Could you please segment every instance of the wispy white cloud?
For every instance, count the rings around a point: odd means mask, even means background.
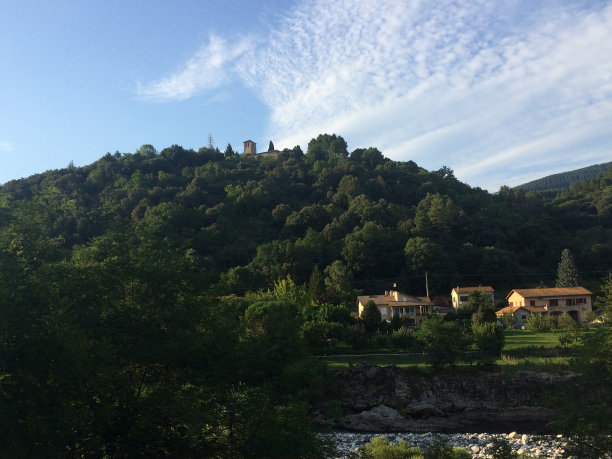
[[[14,151],[14,145],[11,143],[13,142],[5,141],[0,141],[0,151],[5,152],[10,152]]]
[[[505,5],[471,1],[443,2],[310,2],[303,3],[273,35],[273,44],[250,58],[261,61],[261,56],[274,56],[277,72],[265,72],[252,61],[247,64],[252,71],[249,83],[259,90],[272,111],[269,136],[279,138],[279,144],[302,143],[318,133],[334,130],[356,146],[376,145],[393,159],[412,159],[429,169],[449,164],[466,182],[495,190],[503,183],[518,185],[516,178],[524,175],[529,164],[539,170],[552,162],[571,164],[581,153],[586,160],[609,160],[612,155],[612,45],[612,5],[513,2]]]
[[[232,74],[255,92],[271,111],[267,135],[279,146],[304,145],[316,134],[332,131],[345,137],[350,148],[376,146],[394,160],[413,160],[430,170],[448,164],[462,181],[494,191],[502,184],[516,185],[529,174],[563,164],[575,166],[578,157],[595,162],[610,161],[612,148],[612,5],[605,1],[493,2],[482,0],[450,0],[441,2],[381,0],[304,0],[284,15],[257,45],[249,46],[242,41],[232,46],[215,37],[176,74],[140,89],[143,96],[164,99],[182,99],[218,85]]]
[[[183,67],[174,73],[158,81],[145,84],[138,84],[137,93],[142,98],[159,101],[182,100],[192,97],[207,89],[217,88],[231,73],[231,67],[235,61],[252,47],[251,42],[245,38],[234,44],[229,44],[221,37],[211,35],[207,44],[203,45],[197,53],[185,63]]]

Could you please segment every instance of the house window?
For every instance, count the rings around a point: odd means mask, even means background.
[[[552,306],[558,306],[558,299],[550,299],[549,301],[549,305]]]
[[[566,305],[569,306],[574,306],[576,304],[576,300],[574,299],[566,299]]]
[[[577,298],[576,300],[576,304],[586,304],[586,298]]]
[[[530,306],[535,306],[535,300],[530,300]]]
[[[387,313],[387,308],[383,307],[381,308],[380,309],[381,315],[386,315]]]
[[[513,307],[511,306],[513,306],[513,302],[509,302],[509,306]]]
[[[527,316],[526,315],[522,315],[521,318],[522,320],[526,320]]]

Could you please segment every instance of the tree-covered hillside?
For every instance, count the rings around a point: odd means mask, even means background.
[[[593,165],[575,170],[551,175],[520,185],[515,188],[522,188],[525,192],[534,191],[545,191],[549,190],[558,191],[568,189],[573,185],[577,184],[597,178],[601,174],[612,168],[612,162]]]
[[[228,146],[225,153],[205,147],[196,152],[175,145],[158,153],[147,144],[133,154],[108,154],[90,166],[47,172],[0,186],[0,434],[5,457],[326,457],[332,455],[324,439],[315,435],[306,410],[334,391],[323,364],[308,355],[341,339],[355,349],[378,337],[349,316],[358,292],[378,294],[392,287],[417,295],[425,293],[424,273],[429,273],[430,295],[446,294],[456,285],[492,284],[498,291],[546,283],[552,286],[562,248],[571,249],[583,284],[592,288],[609,269],[612,256],[612,171],[563,193],[531,195],[503,186],[495,196],[457,181],[447,167],[430,173],[411,162],[392,162],[374,147],[348,153],[342,137],[323,134],[310,142],[305,155],[298,146],[275,157],[239,156]],[[459,325],[433,317],[417,336],[434,351],[439,348],[432,329],[464,341]],[[496,326],[483,324],[474,329],[475,344],[485,358],[500,350]],[[394,317],[394,342],[404,348],[414,341],[412,331],[402,328],[401,317]],[[445,350],[437,355],[447,360],[451,355]],[[480,309],[473,316],[485,319]]]
[[[289,275],[298,283],[307,283],[315,271],[326,287],[321,295],[333,301],[350,301],[355,289],[378,294],[395,283],[400,289],[419,294],[425,293],[425,271],[429,274],[430,294],[447,294],[454,285],[491,284],[498,292],[515,287],[553,283],[556,267],[563,247],[571,249],[584,282],[599,279],[610,267],[612,256],[609,172],[598,181],[587,182],[552,199],[551,195],[526,195],[519,189],[502,188],[494,195],[459,182],[447,167],[430,173],[412,162],[393,162],[375,148],[358,149],[348,154],[344,140],[337,135],[322,135],[310,142],[304,155],[299,147],[283,151],[279,158],[258,158],[235,155],[230,147],[224,154],[215,149],[186,150],[175,145],[158,153],[147,144],[134,154],[108,154],[89,166],[51,171],[3,185],[0,189],[6,222],[1,229],[6,232],[15,213],[27,210],[36,214],[38,235],[56,242],[56,257],[71,259],[76,248],[88,245],[120,224],[138,227],[188,253],[211,289],[218,294],[242,293],[271,286],[273,282]]]

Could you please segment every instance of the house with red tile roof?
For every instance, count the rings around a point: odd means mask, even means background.
[[[552,316],[556,316],[566,313],[577,321],[584,321],[584,312],[592,310],[592,299],[593,293],[583,287],[564,287],[561,288],[513,289],[507,296],[509,307],[526,307],[542,309],[543,312]],[[500,315],[501,310],[496,313]]]
[[[433,314],[434,303],[427,297],[418,297],[392,290],[390,291],[385,291],[384,295],[364,295],[357,298],[359,317],[361,315],[366,303],[372,300],[381,313],[381,319],[389,321],[396,315],[406,318],[409,325],[419,326],[424,319]]]

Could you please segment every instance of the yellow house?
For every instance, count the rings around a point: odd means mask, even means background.
[[[583,287],[564,287],[562,288],[520,289],[513,289],[507,296],[509,307],[524,306],[528,307],[543,308],[543,312],[547,313],[552,316],[568,313],[575,321],[582,321],[584,313],[592,310],[592,299],[593,293]]]
[[[417,297],[396,291],[387,291],[382,295],[371,295],[359,296],[357,300],[359,316],[361,315],[366,303],[372,300],[381,313],[381,319],[389,321],[396,315],[407,317],[409,325],[419,326],[424,319],[433,314],[433,304],[428,297]]]
[[[460,287],[458,286],[451,291],[452,304],[455,309],[458,309],[464,306],[468,302],[469,298],[469,294],[473,292],[482,292],[486,294],[490,300],[490,307],[494,309],[494,289],[490,286],[464,287]]]

